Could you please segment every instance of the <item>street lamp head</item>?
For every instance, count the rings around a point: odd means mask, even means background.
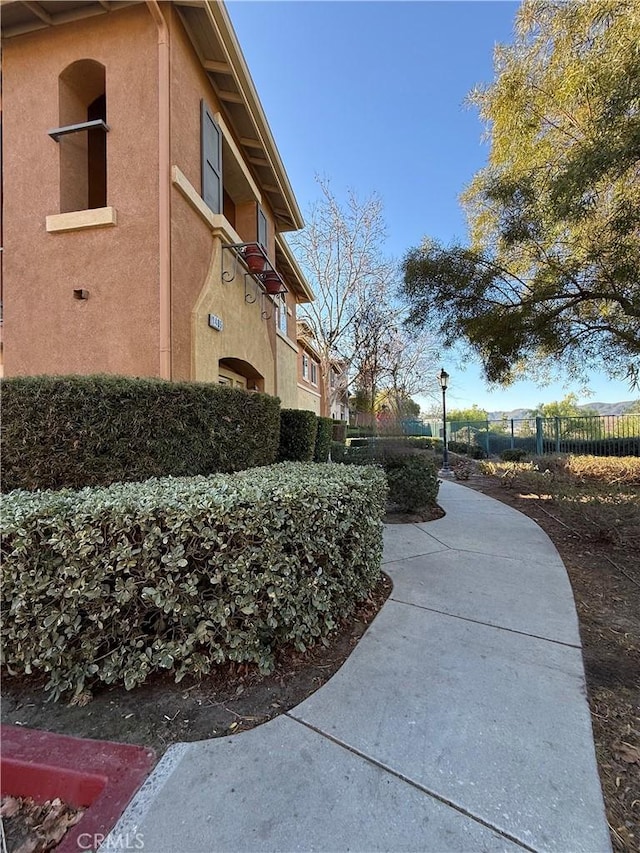
[[[440,384],[443,391],[447,391],[449,375],[442,367],[439,377]]]

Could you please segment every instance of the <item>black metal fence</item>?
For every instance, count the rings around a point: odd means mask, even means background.
[[[640,456],[640,414],[572,417],[530,418],[459,422],[447,420],[447,435],[451,451],[468,452],[472,455],[498,456],[506,449],[521,449],[532,455],[571,453],[582,455],[621,456]],[[443,437],[442,421],[429,421],[428,425],[432,435]]]

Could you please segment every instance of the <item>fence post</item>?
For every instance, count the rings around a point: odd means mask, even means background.
[[[510,446],[512,450],[515,448],[514,431],[514,420],[515,419],[511,418],[511,439]]]
[[[489,433],[490,427],[489,421],[487,418],[486,425],[486,449],[487,457],[491,456],[490,455],[490,437]]]
[[[543,421],[540,416],[536,416],[535,420],[536,422],[536,455],[543,456]]]
[[[557,415],[554,419],[555,441],[555,449],[557,454],[561,453],[560,452],[560,419]]]

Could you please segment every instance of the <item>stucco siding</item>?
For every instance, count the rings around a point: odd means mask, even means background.
[[[71,373],[105,372],[135,375],[159,375],[157,30],[145,5],[12,38],[3,47],[4,258],[5,358],[6,374]],[[79,59],[92,59],[105,65],[107,116],[107,204],[116,210],[116,226],[47,234],[45,217],[60,213],[60,147],[46,132],[60,125],[58,87],[59,74]],[[74,288],[89,292],[88,300],[74,299]]]
[[[285,341],[279,336],[277,336],[276,344],[277,360],[277,393],[281,401],[283,408],[298,408],[297,363],[297,352],[292,349],[291,345]]]

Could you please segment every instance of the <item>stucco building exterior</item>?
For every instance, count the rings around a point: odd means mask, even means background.
[[[335,360],[324,360],[315,339],[312,327],[302,318],[297,323],[298,363],[298,408],[314,411],[318,415],[342,421],[349,421],[348,385],[345,365]]]
[[[222,382],[279,395],[284,407],[300,407],[295,306],[314,297],[283,236],[303,226],[302,217],[224,5],[208,0],[125,2],[23,2],[8,0],[1,5],[3,44],[2,98],[4,375],[8,376],[47,373],[104,373]],[[258,259],[248,257],[253,243]]]

